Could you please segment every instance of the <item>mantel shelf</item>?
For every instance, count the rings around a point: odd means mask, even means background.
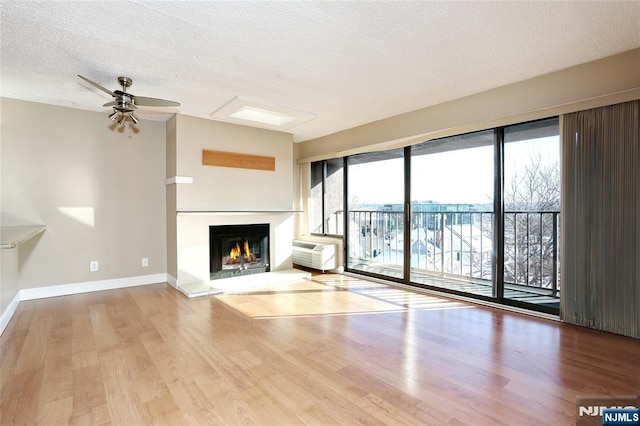
[[[44,232],[46,228],[45,226],[14,226],[8,227],[4,226],[0,228],[0,249],[12,249]]]
[[[217,210],[195,209],[185,209],[183,210],[177,210],[177,214],[286,214],[301,213],[304,211],[298,210]]]

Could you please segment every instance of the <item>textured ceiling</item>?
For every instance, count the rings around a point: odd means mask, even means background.
[[[205,118],[236,96],[315,113],[318,118],[288,130],[297,142],[310,139],[636,48],[640,46],[640,2],[410,2],[406,1],[288,2],[197,2],[175,1],[30,2],[1,0],[0,5],[1,50],[0,96],[103,112],[110,110],[101,106],[112,98],[81,81],[75,74],[81,74],[115,91],[117,75],[133,78],[132,94],[175,100],[183,105],[168,111]],[[147,109],[145,117],[167,118],[162,109]]]

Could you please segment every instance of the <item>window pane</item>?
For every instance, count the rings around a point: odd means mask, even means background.
[[[505,255],[504,268],[505,298],[518,298],[526,302],[558,307],[558,300],[557,296],[559,247],[558,242],[560,206],[560,149],[558,119],[553,119],[512,126],[505,128],[504,166],[504,196],[505,216],[504,233]],[[532,297],[522,298],[529,293]]]
[[[322,161],[311,163],[311,187],[309,205],[310,214],[309,215],[309,224],[311,233],[322,233],[323,231],[322,224],[323,226],[322,216],[323,212],[322,207],[322,200],[323,196],[322,185],[323,180],[322,175],[323,166]]]
[[[344,189],[343,158],[327,160],[325,207],[325,215],[324,219],[325,227],[324,233],[330,234],[343,235],[344,217],[343,197]]]
[[[411,232],[411,281],[490,297],[494,295],[493,282],[493,251],[494,153],[495,136],[493,131],[486,131],[429,141],[412,147],[411,188],[412,227]]]
[[[404,218],[404,166],[403,149],[349,156],[348,185],[348,230],[349,234],[347,266],[352,269],[365,271],[380,275],[398,278],[403,278],[404,253],[402,241]]]

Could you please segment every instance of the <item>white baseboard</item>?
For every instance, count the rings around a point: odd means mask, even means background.
[[[69,295],[130,287],[168,282],[169,276],[165,273],[157,274],[105,280],[41,287],[36,288],[20,289],[0,318],[0,335],[1,335],[11,319],[20,301],[32,300],[37,299]]]
[[[9,304],[7,308],[0,317],[0,337],[9,323],[9,322],[13,316],[17,308],[20,301],[20,293],[18,292]]]
[[[170,274],[166,274],[167,276],[166,282],[170,284],[173,287],[177,289],[178,288],[177,283],[177,279],[171,275]]]
[[[106,290],[130,287],[135,286],[162,283],[167,281],[167,274],[155,274],[153,275],[139,276],[133,277],[69,284],[19,290],[20,301],[60,296]]]

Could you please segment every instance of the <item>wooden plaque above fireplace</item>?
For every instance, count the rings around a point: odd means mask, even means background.
[[[275,171],[275,157],[262,156],[250,154],[246,154],[229,152],[209,150],[204,149],[202,156],[202,164],[212,166],[239,168],[260,170]]]

